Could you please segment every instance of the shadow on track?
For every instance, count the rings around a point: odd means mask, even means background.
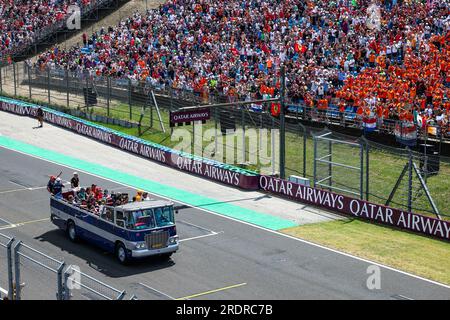
[[[126,277],[139,274],[146,273],[173,266],[176,264],[172,259],[166,260],[160,257],[150,257],[132,261],[129,265],[123,266],[116,260],[113,254],[108,253],[101,249],[80,239],[76,244],[70,241],[64,231],[60,230],[52,230],[34,238],[35,239],[43,242],[47,242],[67,253],[84,260],[85,265],[78,265],[82,270],[88,267],[100,272],[108,277],[117,278]],[[71,264],[70,260],[65,263]]]

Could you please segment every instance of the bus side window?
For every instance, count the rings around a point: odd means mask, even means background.
[[[102,213],[101,214],[101,218],[108,221],[112,222],[113,220],[113,212],[111,208],[105,208],[104,212]]]
[[[117,211],[116,214],[116,225],[120,227],[125,228],[125,220],[124,213],[120,211]]]

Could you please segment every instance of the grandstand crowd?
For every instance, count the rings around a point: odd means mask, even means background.
[[[76,4],[82,8],[90,4],[91,0],[0,0],[0,56],[12,55],[29,46],[34,44],[49,32],[57,32],[56,26],[61,27],[65,22],[68,16],[68,6]]]
[[[79,45],[66,50],[56,47],[41,55],[35,64],[40,68],[66,68],[76,73],[88,72],[93,76],[109,76],[147,82],[155,86],[193,91],[206,96],[212,92],[241,99],[249,99],[276,96],[280,89],[280,65],[286,66],[288,95],[290,101],[313,108],[325,109],[336,106],[341,112],[350,107],[360,116],[375,115],[378,119],[417,120],[417,115],[423,120],[445,126],[448,122],[450,106],[450,0],[335,0],[168,0],[157,9],[149,10],[146,14],[136,13],[120,22],[117,26],[111,26],[89,35],[83,34]],[[379,7],[379,18],[373,18],[373,3]],[[40,3],[44,1],[25,2]]]

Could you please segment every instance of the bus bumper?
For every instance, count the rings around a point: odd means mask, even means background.
[[[178,242],[177,244],[168,246],[169,247],[159,249],[155,249],[149,250],[150,249],[138,250],[132,250],[131,253],[132,258],[141,258],[158,255],[163,254],[172,253],[177,251],[179,247]]]

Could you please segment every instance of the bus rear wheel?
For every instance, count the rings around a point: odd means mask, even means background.
[[[69,221],[68,224],[67,228],[67,232],[69,239],[73,242],[77,242],[78,238],[77,234],[76,233],[75,224],[71,221]]]
[[[121,243],[119,242],[116,246],[116,257],[119,262],[124,265],[125,265],[128,263],[128,259],[125,246]]]

